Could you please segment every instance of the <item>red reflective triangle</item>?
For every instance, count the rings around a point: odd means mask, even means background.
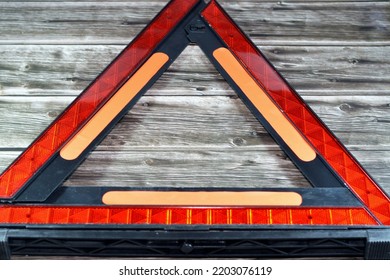
[[[0,205],[0,224],[93,224],[97,225],[118,224],[158,224],[171,225],[175,224],[192,225],[200,224],[215,225],[346,225],[390,225],[390,199],[316,115],[274,68],[217,3],[212,0],[200,13],[193,12],[204,2],[193,0],[172,0],[154,19],[124,50],[102,73],[0,176],[0,198],[7,202]],[[90,206],[51,205],[42,201],[28,201],[31,196],[26,195],[24,201],[18,201],[19,195],[31,188],[31,181],[45,172],[47,167],[60,157],[59,152],[74,138],[82,144],[85,138],[82,132],[93,120],[110,116],[110,112],[117,104],[110,105],[114,99],[127,100],[123,90],[130,91],[135,87],[141,88],[133,94],[137,95],[151,82],[169,61],[169,56],[163,50],[165,42],[180,26],[188,32],[185,22],[193,18],[204,21],[209,27],[194,24],[188,28],[195,33],[191,35],[197,38],[208,28],[214,33],[221,46],[210,51],[210,55],[214,55],[213,62],[249,100],[248,104],[258,111],[286,143],[287,148],[300,161],[309,163],[319,158],[323,159],[336,175],[356,197],[362,205],[350,207],[336,207],[332,205],[319,207],[294,206],[260,207],[199,207],[183,206],[179,207]],[[161,60],[161,68],[155,69],[157,73],[146,79],[144,73],[153,68],[154,60],[167,56],[167,61]],[[227,57],[239,66],[232,70],[222,61]],[[290,129],[297,138],[282,135],[284,129]],[[262,108],[261,102],[269,102],[270,106]],[[137,99],[133,97],[127,101],[132,102]],[[276,121],[267,115],[275,116]],[[252,86],[248,90],[248,81]],[[296,139],[302,142],[297,145]]]

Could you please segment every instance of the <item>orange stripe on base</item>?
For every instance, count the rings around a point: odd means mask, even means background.
[[[88,122],[60,151],[60,156],[64,159],[69,160],[73,160],[77,158],[92,142],[109,124],[140,91],[161,68],[168,60],[169,58],[165,53],[154,53],[140,68],[114,95]]]
[[[109,205],[151,206],[207,206],[211,207],[216,206],[222,206],[226,207],[233,206],[299,206],[302,202],[302,197],[298,193],[292,192],[277,192],[255,191],[240,192],[226,191],[200,191],[196,192],[180,191],[111,191],[104,194],[102,200],[104,204]]]
[[[270,98],[243,67],[240,63],[228,49],[224,48],[219,48],[213,52],[213,56],[221,65],[228,74],[240,88],[268,122],[296,155],[303,161],[308,162],[314,160],[316,157],[316,153],[314,150],[297,130],[273,102]]]

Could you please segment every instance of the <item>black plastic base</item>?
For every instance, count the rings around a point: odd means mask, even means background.
[[[366,247],[365,258],[368,259],[390,259],[390,231],[389,229],[385,231],[370,231],[368,237],[367,245]]]
[[[8,242],[8,231],[5,229],[0,229],[0,259],[10,259],[11,255],[10,248]]]
[[[108,257],[143,257],[218,258],[222,257],[237,258],[294,258],[307,257],[311,258],[332,257],[354,257],[370,259],[390,259],[390,229],[309,229],[293,230],[277,228],[273,229],[229,229],[213,228],[184,231],[179,228],[175,230],[138,228],[129,229],[123,228],[101,229],[96,228],[80,229],[72,227],[71,229],[41,228],[15,228],[7,230],[0,230],[0,258],[9,259],[11,255],[46,256]]]

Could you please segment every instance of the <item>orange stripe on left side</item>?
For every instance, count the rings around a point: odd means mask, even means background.
[[[76,159],[109,124],[140,91],[170,58],[164,53],[159,52],[152,55],[140,68],[114,95],[88,122],[60,151],[60,156],[66,160],[72,160]]]

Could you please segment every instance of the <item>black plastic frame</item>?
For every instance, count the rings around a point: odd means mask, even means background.
[[[211,226],[207,227],[195,227],[189,231],[185,228],[181,229],[177,227],[172,229],[154,226],[144,227],[140,226],[100,227],[85,226],[81,227],[65,227],[36,226],[21,229],[17,227],[4,230],[0,230],[0,239],[6,242],[0,242],[0,258],[5,259],[18,255],[41,256],[113,257],[206,258],[235,258],[240,257],[261,259],[268,258],[297,258],[340,257],[374,259],[390,259],[390,231],[386,229],[359,228],[339,229],[320,227],[293,229],[288,227],[248,228]]]

